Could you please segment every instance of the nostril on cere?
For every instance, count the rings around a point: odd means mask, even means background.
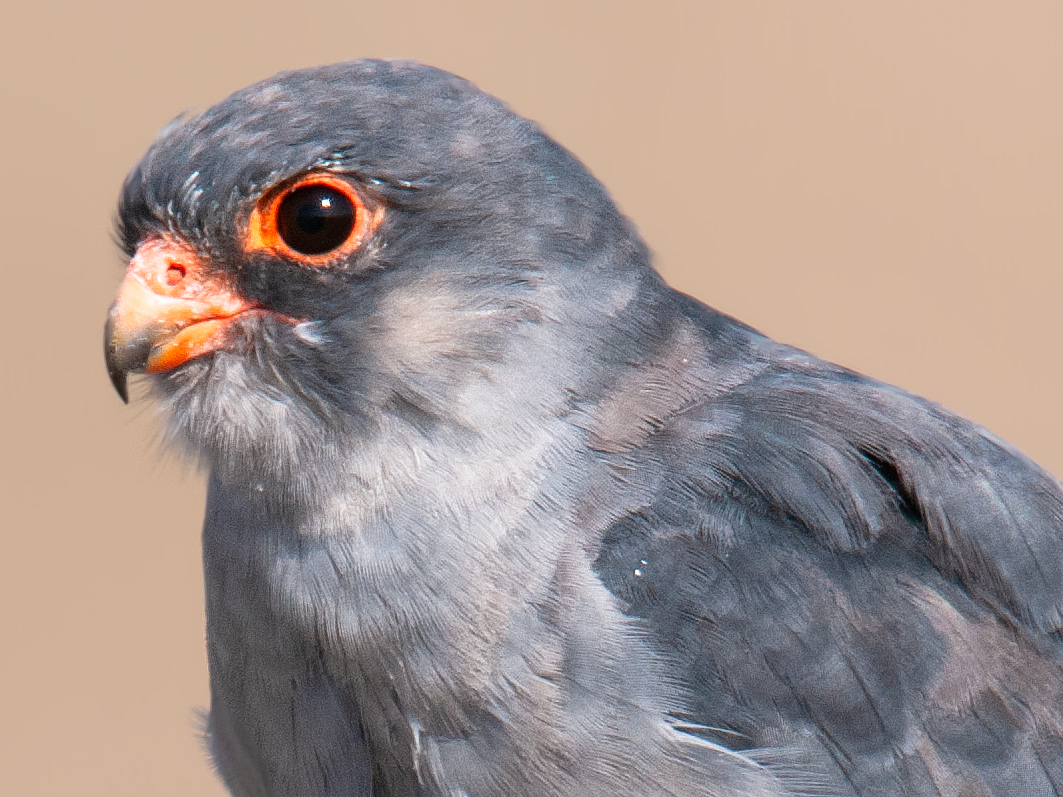
[[[181,282],[186,277],[186,270],[184,266],[176,263],[170,263],[165,273],[166,281],[168,285],[173,286]]]

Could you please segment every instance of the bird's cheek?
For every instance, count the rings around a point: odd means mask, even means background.
[[[126,377],[131,372],[165,372],[212,351],[224,344],[228,327],[238,316],[256,309],[256,305],[241,296],[205,266],[196,252],[187,246],[167,238],[154,238],[142,243],[130,263],[108,315],[105,331],[105,357],[112,382],[123,400],[127,400]]]

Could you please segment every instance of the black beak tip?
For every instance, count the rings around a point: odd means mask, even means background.
[[[118,362],[118,345],[112,333],[112,322],[109,318],[104,330],[104,354],[109,377],[114,388],[124,403],[128,404],[127,370],[121,367]]]
[[[113,369],[109,368],[109,374],[112,384],[119,396],[125,404],[129,404],[127,382],[127,375],[125,371],[118,369]]]

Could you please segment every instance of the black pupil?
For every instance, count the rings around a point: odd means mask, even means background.
[[[355,208],[349,198],[342,192],[330,186],[312,184],[295,189],[281,200],[277,213],[277,229],[282,240],[297,253],[308,255],[318,255],[327,253],[339,247],[346,242],[355,226]]]

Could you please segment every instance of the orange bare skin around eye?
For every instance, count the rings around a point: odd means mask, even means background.
[[[252,212],[244,239],[244,252],[269,251],[311,267],[326,267],[347,257],[366,241],[383,219],[383,209],[380,205],[370,206],[354,187],[347,181],[339,177],[324,173],[313,173],[278,187],[265,194],[256,205]],[[278,231],[277,211],[284,198],[293,191],[303,187],[316,185],[327,186],[345,195],[355,209],[355,220],[353,229],[345,242],[335,249],[323,254],[309,255],[295,251],[284,242]]]

